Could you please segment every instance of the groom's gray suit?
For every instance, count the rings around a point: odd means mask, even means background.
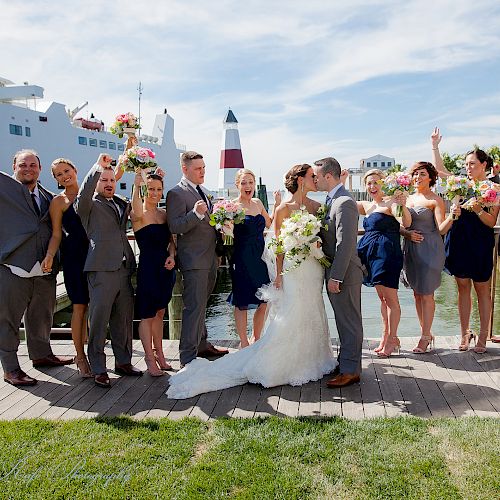
[[[208,211],[201,220],[193,210],[195,203],[202,199],[199,193],[183,177],[180,182],[167,193],[166,205],[168,222],[169,227],[172,233],[177,235],[177,256],[178,264],[183,276],[183,300],[184,304],[180,344],[180,363],[184,365],[195,359],[198,353],[206,350],[208,346],[207,339],[207,331],[205,323],[206,305],[215,285],[217,272],[217,259],[215,251],[216,243],[216,231],[209,223],[209,215]]]
[[[131,275],[136,268],[135,258],[126,235],[128,217],[130,210],[130,204],[118,196],[109,199],[95,192],[101,173],[99,166],[95,164],[82,183],[75,204],[76,210],[86,231],[90,243],[84,269],[87,274],[90,298],[89,309],[89,339],[88,354],[93,373],[96,375],[106,373],[106,357],[104,351],[108,323],[116,365],[130,364],[132,352],[133,289],[131,283]]]
[[[328,209],[326,221],[329,230],[322,230],[321,235],[324,253],[333,260],[331,268],[326,269],[325,276],[326,282],[331,279],[341,282],[340,293],[333,294],[329,292],[328,296],[334,310],[335,320],[340,341],[339,364],[340,373],[353,374],[361,374],[361,361],[363,332],[361,312],[361,286],[363,278],[362,264],[357,254],[358,211],[356,203],[347,190],[341,185],[335,193]]]
[[[23,315],[26,333],[29,356],[32,360],[40,359],[52,355],[49,339],[55,303],[57,264],[55,257],[51,273],[47,275],[27,278],[14,275],[7,266],[12,265],[29,272],[37,261],[41,263],[45,256],[52,231],[48,207],[54,195],[38,184],[40,199],[40,216],[36,213],[30,193],[27,187],[7,174],[0,172],[0,359],[5,372],[11,372],[19,368],[17,353],[19,342],[19,329]]]

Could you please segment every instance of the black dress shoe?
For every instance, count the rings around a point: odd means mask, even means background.
[[[340,369],[338,364],[331,374],[334,377],[340,374]]]
[[[74,363],[74,357],[61,356],[57,356],[53,354],[51,354],[46,357],[37,359],[32,361],[34,367],[38,368],[39,367],[52,367],[66,365]]]
[[[115,373],[126,376],[142,376],[143,372],[140,370],[134,367],[132,364],[128,363],[128,364],[119,365],[115,365]]]
[[[111,387],[110,380],[106,372],[101,374],[98,374],[94,376],[94,381],[97,386],[105,388],[109,388]]]
[[[208,346],[204,351],[198,352],[197,357],[205,358],[216,357],[220,357],[225,355],[229,353],[230,352],[226,349],[219,349],[212,345],[208,345]]]
[[[10,372],[4,372],[4,381],[14,386],[32,386],[37,384],[37,380],[29,376],[22,370],[19,368]]]

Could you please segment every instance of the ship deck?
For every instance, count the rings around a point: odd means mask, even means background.
[[[242,418],[271,416],[294,417],[303,416],[322,417],[341,416],[356,419],[413,415],[425,418],[439,417],[486,416],[500,417],[500,346],[488,342],[488,352],[482,355],[457,351],[458,337],[443,336],[436,339],[436,350],[423,356],[410,353],[417,339],[413,337],[402,338],[402,354],[385,359],[378,358],[372,349],[377,342],[365,339],[363,346],[363,371],[361,383],[341,389],[328,389],[325,384],[329,377],[297,387],[283,386],[268,388],[250,384],[205,394],[186,400],[172,400],[165,396],[169,375],[154,378],[146,374],[141,377],[119,377],[110,371],[112,388],[104,389],[95,386],[92,379],[81,379],[74,365],[38,370],[33,368],[28,358],[26,344],[22,343],[19,350],[21,365],[26,372],[40,381],[35,387],[17,388],[0,381],[0,419],[7,420],[35,418],[62,420],[103,416],[129,415],[136,420],[151,417],[164,417],[178,419],[189,416],[207,420],[223,417]],[[165,340],[165,352],[175,370],[179,368],[178,341]],[[74,351],[71,341],[52,341],[54,352],[61,355],[72,355]],[[141,341],[134,341],[133,363],[139,368],[145,369]],[[107,367],[112,370],[114,361],[111,346],[106,344]],[[216,343],[234,348],[237,342],[225,340]]]

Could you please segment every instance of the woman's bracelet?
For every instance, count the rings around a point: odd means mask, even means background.
[[[486,212],[482,209],[478,212],[477,211],[477,216],[479,217]]]
[[[48,251],[47,250],[46,254],[53,258],[54,256],[54,254]]]

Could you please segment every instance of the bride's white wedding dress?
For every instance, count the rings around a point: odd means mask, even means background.
[[[211,362],[198,357],[170,378],[170,385],[166,393],[169,398],[180,399],[192,397],[199,394],[235,386],[249,382],[269,387],[287,384],[296,386],[320,379],[324,375],[333,371],[337,364],[332,348],[322,294],[324,271],[316,259],[309,257],[297,268],[289,271],[283,276],[283,289],[277,294],[275,289],[273,295],[279,295],[278,299],[272,302],[272,309],[267,326],[260,340],[245,348]]]

